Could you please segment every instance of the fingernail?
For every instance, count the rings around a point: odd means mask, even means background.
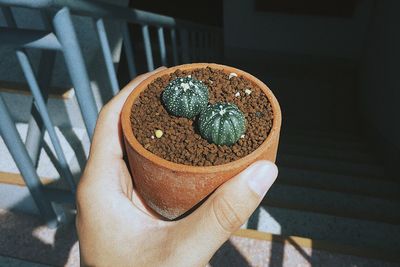
[[[268,190],[276,179],[278,173],[278,169],[274,163],[267,161],[258,161],[250,166],[246,171],[247,181],[248,185],[253,192],[257,193],[260,197],[264,197]]]

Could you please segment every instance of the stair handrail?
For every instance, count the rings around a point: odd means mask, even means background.
[[[70,0],[34,0],[36,1],[28,0],[0,0],[0,6],[9,6],[27,8],[36,9],[51,8],[58,9],[66,7],[69,9],[72,14],[97,18],[106,18],[125,21],[130,23],[134,23],[143,25],[148,24],[148,25],[172,28],[189,28],[199,30],[212,30],[218,32],[222,32],[222,28],[210,25],[205,25],[185,20],[175,18],[168,16],[141,10],[116,5],[92,0],[84,0],[80,1]]]

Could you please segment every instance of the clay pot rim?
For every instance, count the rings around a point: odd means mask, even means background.
[[[155,164],[176,172],[198,173],[214,173],[214,172],[235,170],[240,166],[246,166],[252,164],[261,155],[263,151],[269,148],[276,135],[279,135],[279,131],[281,124],[281,110],[278,102],[271,90],[261,81],[252,75],[244,71],[228,66],[212,63],[194,63],[188,64],[180,65],[165,69],[152,75],[143,81],[131,92],[123,106],[121,114],[121,121],[123,134],[128,144],[142,156]],[[219,69],[229,73],[235,73],[239,76],[241,75],[250,80],[258,86],[259,86],[268,98],[271,104],[273,113],[273,122],[271,130],[265,141],[253,152],[237,160],[224,164],[213,166],[194,166],[175,163],[162,158],[152,153],[143,147],[134,136],[130,121],[131,109],[133,104],[142,91],[144,91],[147,87],[154,79],[163,75],[173,73],[176,69],[187,70],[201,68],[205,68],[210,67],[215,69]]]

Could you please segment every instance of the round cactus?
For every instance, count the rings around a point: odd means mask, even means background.
[[[164,90],[162,96],[162,100],[167,111],[172,115],[181,117],[192,118],[199,114],[208,104],[208,89],[206,85],[200,81],[189,77],[177,78],[170,82]]]
[[[236,105],[228,103],[218,103],[209,106],[201,112],[199,117],[198,124],[198,128],[201,136],[210,142],[219,145],[232,145],[237,142],[244,133],[246,129],[246,124],[244,115]]]

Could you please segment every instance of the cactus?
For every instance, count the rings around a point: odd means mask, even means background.
[[[236,105],[228,103],[218,103],[209,106],[201,112],[199,117],[198,124],[198,128],[200,133],[202,137],[212,143],[219,145],[232,145],[237,142],[244,133],[246,129],[246,124],[244,115]]]
[[[208,89],[206,85],[200,81],[189,77],[177,78],[170,82],[164,90],[162,96],[162,100],[167,111],[172,115],[181,117],[192,118],[199,114],[203,109],[207,107],[208,101]]]

